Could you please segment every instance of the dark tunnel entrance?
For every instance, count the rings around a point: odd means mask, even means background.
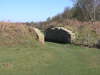
[[[70,33],[67,32],[67,31],[60,29],[55,28],[55,29],[48,28],[45,32],[45,41],[59,43],[71,43],[71,37]]]

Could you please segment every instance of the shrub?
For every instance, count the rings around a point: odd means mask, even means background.
[[[84,25],[85,26],[80,26],[78,29],[78,35],[76,41],[75,39],[75,44],[78,44],[86,46],[93,47],[97,42],[98,36],[94,30],[92,29],[90,25],[86,26]]]

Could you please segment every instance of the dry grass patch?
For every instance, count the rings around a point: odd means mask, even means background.
[[[23,44],[28,43],[30,39],[30,42],[35,42],[33,41],[37,39],[34,38],[37,38],[38,39],[36,35],[35,34],[35,33],[38,34],[36,32],[32,31],[35,32],[33,33],[29,31],[30,28],[34,28],[35,27],[30,27],[25,24],[19,23],[5,23],[1,22],[0,25],[0,45],[4,44],[5,45],[6,45],[21,44],[19,43]]]

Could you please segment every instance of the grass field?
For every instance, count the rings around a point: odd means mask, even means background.
[[[68,44],[59,44],[51,43],[47,42],[44,46],[40,46],[39,44],[31,45],[16,45],[11,47],[9,46],[4,46],[0,47],[0,75],[100,75],[100,51],[99,49],[87,48],[76,46]]]

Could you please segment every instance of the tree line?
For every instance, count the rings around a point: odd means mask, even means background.
[[[63,13],[57,15],[52,18],[48,18],[47,21],[53,20],[57,20],[70,19],[76,19],[80,21],[92,21],[90,22],[100,21],[100,0],[72,0],[74,4],[72,8],[67,8],[69,7],[65,8],[65,9]]]

